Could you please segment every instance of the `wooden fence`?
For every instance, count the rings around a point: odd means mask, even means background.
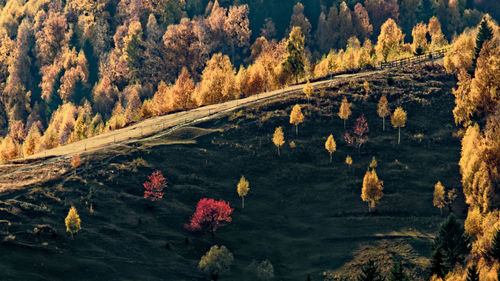
[[[445,48],[438,50],[420,55],[401,59],[396,60],[388,62],[384,62],[380,63],[380,69],[381,69],[411,65],[419,64],[425,62],[437,59],[444,57],[446,53],[448,50],[448,48]]]

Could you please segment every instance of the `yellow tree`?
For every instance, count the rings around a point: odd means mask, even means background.
[[[301,110],[301,109],[300,105],[296,104],[293,108],[291,113],[290,116],[290,124],[291,124],[295,125],[296,131],[296,135],[298,135],[298,125],[304,121],[304,116]]]
[[[282,131],[282,127],[277,127],[275,130],[272,141],[274,141],[273,142],[277,148],[278,154],[280,157],[280,146],[281,146],[285,143],[283,129]]]
[[[23,147],[23,152],[25,157],[28,156],[32,155],[40,150],[41,138],[41,134],[39,130],[37,123],[33,123],[24,142]]]
[[[312,95],[314,91],[314,87],[311,84],[309,80],[307,80],[307,82],[303,89],[303,92],[306,96],[308,100],[309,103],[310,98]]]
[[[19,155],[20,151],[19,150],[18,143],[9,135],[7,135],[3,140],[0,146],[0,162],[4,162],[8,160],[11,160],[15,158]]]
[[[427,39],[428,27],[426,24],[421,22],[414,26],[412,32],[413,41],[412,45],[412,49],[415,55],[420,55],[424,53],[424,52],[428,50],[428,43]]]
[[[383,95],[380,99],[378,103],[378,107],[377,112],[380,118],[381,117],[383,120],[383,131],[385,131],[385,118],[390,115],[390,109],[389,111],[388,101],[386,95]]]
[[[349,170],[351,166],[353,162],[353,161],[350,155],[347,155],[346,159],[345,161],[349,168]]]
[[[376,168],[378,164],[376,159],[375,156],[373,156],[369,166],[370,169],[374,169]]]
[[[76,209],[73,205],[69,211],[67,217],[65,218],[66,230],[66,231],[70,233],[72,238],[77,234],[80,229],[81,231],[81,221]]]
[[[344,120],[344,130],[346,127],[346,121],[352,113],[350,107],[351,109],[352,104],[348,102],[346,97],[344,97],[341,104],[338,114],[339,117]]]
[[[77,168],[81,165],[81,159],[79,155],[77,154],[76,154],[72,157],[71,161],[71,165],[75,170],[74,169],[74,174],[76,177],[76,172]]]
[[[328,138],[326,142],[325,143],[325,149],[329,152],[330,156],[330,164],[332,161],[332,155],[336,150],[336,144],[332,134],[328,137]]]
[[[238,194],[242,199],[242,208],[244,208],[244,199],[247,195],[250,189],[249,187],[249,183],[245,178],[243,175],[237,185],[237,190]]]
[[[394,128],[398,128],[398,144],[400,144],[400,131],[401,127],[405,127],[407,118],[407,113],[400,107],[398,107],[394,112],[392,116],[391,117],[391,122]]]
[[[383,196],[383,181],[379,180],[375,170],[367,171],[364,177],[363,182],[361,197],[364,202],[368,202],[369,209],[370,213],[375,207],[375,203],[380,200]]]
[[[387,59],[392,55],[397,55],[402,50],[404,41],[404,35],[401,29],[392,18],[389,18],[381,27],[380,35],[378,37],[376,48],[375,47],[377,57],[387,63]]]
[[[442,213],[442,208],[446,206],[445,190],[443,185],[442,185],[440,181],[438,181],[435,185],[434,189],[433,198],[433,205],[436,207],[440,209],[441,215]]]

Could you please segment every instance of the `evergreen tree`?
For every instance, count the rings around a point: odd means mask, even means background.
[[[407,275],[405,273],[401,261],[395,261],[391,269],[389,277],[389,281],[409,281],[409,279]]]
[[[381,274],[376,265],[371,259],[367,264],[362,270],[362,273],[358,276],[357,281],[383,281],[384,279]]]
[[[438,248],[433,251],[431,258],[431,267],[430,269],[431,275],[436,275],[442,279],[445,275],[445,271],[443,267],[443,255],[441,249]]]
[[[438,234],[434,241],[433,247],[435,252],[433,255],[432,260],[433,273],[437,274],[440,273],[444,276],[454,268],[456,264],[463,264],[465,257],[470,252],[469,243],[469,237],[466,235],[462,226],[452,213],[442,224]],[[443,255],[441,257],[435,255]]]
[[[295,26],[290,33],[289,38],[287,42],[286,49],[288,54],[287,57],[283,63],[284,68],[289,72],[295,76],[296,83],[298,83],[298,76],[304,73],[305,64],[304,45],[304,37],[300,27]]]
[[[490,27],[486,18],[484,17],[481,22],[479,28],[476,41],[475,54],[473,61],[473,69],[477,68],[476,67],[477,60],[479,56],[480,52],[485,41],[491,40],[493,36],[492,28]]]
[[[491,251],[490,249],[491,257],[493,258],[500,262],[500,227],[496,232],[495,236],[493,237]]]
[[[466,281],[479,281],[479,274],[477,268],[478,267],[474,264],[470,266],[467,271],[467,276]]]
[[[432,2],[432,0],[421,0],[417,9],[417,22],[428,22],[428,21],[434,14],[434,6]]]

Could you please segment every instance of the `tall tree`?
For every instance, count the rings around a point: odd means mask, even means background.
[[[405,127],[407,118],[407,113],[400,107],[396,108],[396,109],[391,117],[391,122],[394,128],[398,128],[398,144],[400,144],[400,131],[401,127]]]
[[[302,33],[305,37],[306,42],[310,42],[311,25],[306,16],[305,18],[304,11],[304,7],[301,2],[298,2],[293,8],[293,13],[291,17],[288,31],[290,32],[292,31],[294,27],[300,27]]]
[[[242,210],[244,207],[244,199],[247,195],[250,189],[249,187],[249,183],[245,178],[243,175],[237,185],[237,190],[238,194],[242,199]]]
[[[392,56],[400,53],[402,49],[404,41],[404,36],[400,28],[392,18],[389,18],[381,27],[380,35],[378,37],[376,48],[377,57],[385,62]]]
[[[329,152],[330,156],[330,164],[332,161],[332,155],[336,150],[336,144],[332,134],[327,138],[327,141],[325,143],[325,149]]]
[[[383,131],[385,131],[385,118],[389,116],[390,116],[390,112],[386,95],[383,95],[379,100],[378,105],[377,112],[380,118],[381,117],[383,120]]]
[[[434,15],[434,11],[435,7],[434,8],[433,0],[420,0],[419,3],[417,10],[417,21],[422,22],[427,22]]]
[[[486,17],[483,17],[483,18],[479,26],[478,31],[476,42],[475,53],[473,60],[473,66],[474,70],[476,68],[477,60],[482,49],[484,42],[487,41],[491,40],[493,38],[493,34],[492,29],[490,26]]]
[[[284,68],[290,73],[295,76],[296,83],[298,83],[298,77],[304,73],[305,67],[304,42],[304,37],[300,27],[295,26],[290,33],[289,38],[286,45],[287,55],[286,59],[283,63]]]
[[[301,109],[300,105],[296,104],[293,108],[291,113],[289,122],[295,126],[296,130],[296,134],[298,137],[298,125],[302,123],[304,120],[304,116]]]
[[[23,153],[25,157],[29,156],[39,151],[40,150],[41,138],[41,134],[37,123],[33,123],[30,129],[23,145]]]
[[[375,207],[376,202],[380,200],[383,196],[383,181],[379,180],[375,170],[370,171],[368,170],[365,174],[363,181],[361,197],[364,202],[368,202],[369,212],[371,212]]]
[[[189,224],[185,224],[185,229],[195,232],[206,232],[210,233],[212,238],[213,243],[215,238],[214,236],[217,229],[221,227],[226,225],[232,221],[231,215],[233,210],[228,203],[222,200],[218,201],[213,199],[203,198],[198,203],[195,212],[191,218]]]
[[[344,122],[344,130],[346,127],[346,121],[352,113],[350,107],[351,109],[352,104],[348,102],[346,97],[344,95],[344,97],[342,100],[342,101],[341,105],[339,109],[338,115]]]
[[[75,207],[73,206],[72,205],[65,220],[66,227],[66,231],[70,233],[72,238],[81,230],[81,220]]]

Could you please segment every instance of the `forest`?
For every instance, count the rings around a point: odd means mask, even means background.
[[[415,207],[427,217],[418,219],[423,229],[438,228],[428,254],[429,264],[415,262],[410,272],[398,261],[382,268],[371,259],[352,265],[353,272],[330,271],[323,263],[313,264],[316,279],[319,267],[326,281],[358,280],[363,281],[387,280],[475,281],[500,281],[500,100],[500,2],[489,0],[349,0],[345,1],[145,0],[3,0],[0,4],[0,162],[8,165],[50,150],[130,126],[148,119],[258,95],[262,93],[302,84],[303,95],[234,113],[223,121],[210,121],[187,135],[201,134],[193,139],[179,137],[178,143],[193,144],[198,137],[204,147],[167,149],[165,144],[159,145],[161,151],[198,158],[209,153],[222,164],[241,165],[231,156],[228,164],[218,158],[217,148],[240,149],[246,160],[255,158],[252,168],[261,173],[264,166],[274,173],[288,174],[287,182],[302,203],[314,196],[295,189],[301,178],[269,163],[285,163],[297,169],[306,168],[314,175],[320,169],[339,169],[337,155],[341,154],[342,175],[337,179],[318,176],[310,181],[318,192],[326,179],[342,181],[344,197],[351,200],[353,182],[357,183],[356,199],[367,205],[368,212],[363,221],[384,214],[383,220],[399,213],[382,200],[396,204],[394,185],[405,186],[401,171],[410,170],[410,178],[433,166],[431,155],[447,163],[440,173],[432,170],[432,179],[422,175],[421,182],[433,181],[432,205],[448,216],[442,219],[422,205]],[[116,186],[125,186],[126,197],[132,195],[148,202],[145,208],[131,210],[141,226],[145,212],[160,210],[164,216],[166,205],[154,204],[165,200],[170,180],[187,186],[187,190],[175,190],[179,206],[171,206],[177,230],[188,208],[192,215],[183,223],[184,247],[197,248],[178,254],[183,258],[196,256],[198,270],[213,280],[228,272],[237,255],[230,252],[239,242],[226,246],[218,245],[216,230],[229,224],[242,227],[241,219],[251,222],[263,213],[240,214],[249,203],[244,199],[254,191],[254,182],[241,174],[236,189],[241,210],[223,199],[193,198],[201,191],[193,187],[199,184],[210,186],[207,173],[227,180],[228,172],[213,168],[206,155],[205,163],[186,164],[187,175],[172,163],[163,163],[152,155],[147,144],[130,148],[131,170],[109,160],[115,174],[103,175],[77,155],[72,156],[68,177],[55,191],[46,191],[40,185],[25,195],[1,202],[1,213],[22,220],[13,210],[33,210],[33,203],[18,203],[19,198],[48,197],[50,202],[33,212],[55,215],[46,209],[66,207],[72,195],[65,188],[87,187],[93,181],[115,193]],[[88,221],[94,216],[94,189],[78,194],[87,214],[72,204],[64,223],[73,242],[82,230],[81,219]],[[386,74],[377,72],[381,64],[404,58],[426,55],[438,50],[445,52],[442,62],[428,64]],[[359,73],[373,70],[373,77],[316,90],[310,83],[333,75]],[[250,266],[261,281],[274,279],[273,265],[266,259]],[[118,177],[132,172],[148,176],[128,180],[139,181],[144,193],[129,190],[126,182]],[[240,126],[249,130],[253,143],[242,141],[235,132]],[[417,170],[402,152],[412,153],[419,148]],[[335,127],[334,133],[319,132],[311,125],[313,121],[319,127]],[[403,189],[412,200],[429,195]],[[270,195],[285,209],[285,200],[272,191]],[[46,224],[37,224],[29,233],[39,235]],[[189,237],[190,233],[209,234],[206,239]],[[328,161],[315,162],[320,150]],[[273,258],[287,260],[282,254],[269,253]],[[165,174],[151,165],[148,160],[164,168]],[[337,210],[337,217],[344,219],[346,210]],[[217,190],[219,198],[228,197],[226,191]],[[181,245],[166,242],[167,250]],[[241,263],[236,274],[245,275]],[[203,177],[195,175],[194,167],[199,168]],[[275,272],[287,274],[284,265]],[[273,175],[274,184],[284,177]],[[380,121],[382,125],[374,129],[371,124]],[[178,233],[172,230],[171,236],[179,240]]]

